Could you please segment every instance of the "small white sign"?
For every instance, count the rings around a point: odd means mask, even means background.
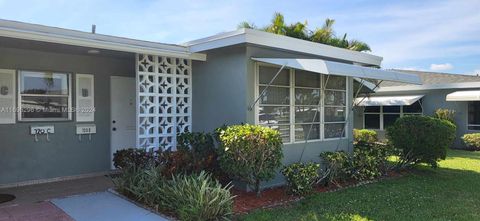
[[[89,125],[76,125],[76,134],[80,135],[81,134],[95,134],[96,132],[96,125],[92,124],[87,124]]]
[[[35,135],[50,134],[54,134],[54,126],[32,126],[31,125],[30,130],[31,135]]]

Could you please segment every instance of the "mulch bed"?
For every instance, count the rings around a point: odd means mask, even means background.
[[[261,196],[257,197],[255,192],[247,192],[240,190],[236,189],[232,190],[233,195],[236,195],[234,202],[234,214],[242,214],[247,213],[256,209],[269,208],[275,207],[287,204],[293,202],[298,201],[304,197],[298,196],[288,195],[285,187],[276,187],[274,188],[268,189],[261,192]],[[403,176],[406,172],[391,172],[379,179],[371,181],[361,182],[347,181],[349,182],[342,183],[338,186],[334,185],[324,186],[319,186],[315,187],[314,193],[328,192],[335,191],[345,188],[357,186],[375,182],[379,180]]]

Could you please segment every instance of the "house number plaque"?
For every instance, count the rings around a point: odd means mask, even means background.
[[[47,126],[31,126],[30,129],[30,134],[35,136],[35,142],[38,142],[38,136],[41,135],[46,135],[46,139],[48,142],[50,141],[49,134],[54,134],[54,127],[53,125],[49,126],[51,125]]]

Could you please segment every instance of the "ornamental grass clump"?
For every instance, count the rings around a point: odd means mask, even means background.
[[[230,194],[231,184],[223,187],[220,183],[205,172],[202,172],[197,175],[175,175],[172,179],[167,181],[156,190],[162,196],[162,200],[158,204],[159,207],[175,213],[180,220],[190,221],[203,220],[228,220],[233,213],[233,198],[235,197]]]
[[[254,189],[258,196],[260,195],[260,182],[274,179],[277,169],[282,165],[281,161],[283,157],[281,136],[279,132],[271,128],[255,125],[233,125],[219,130],[219,140],[221,144],[219,148],[219,161],[221,169],[232,178],[244,182],[250,187]]]
[[[204,172],[189,175],[183,174],[174,175],[168,180],[164,178],[161,168],[156,167],[152,167],[147,169],[140,169],[130,168],[126,170],[118,177],[114,179],[114,183],[118,191],[132,199],[145,205],[157,211],[173,215],[180,220],[228,220],[231,216],[233,212],[233,197],[230,192],[231,185],[222,186],[218,181],[211,177],[208,173]]]

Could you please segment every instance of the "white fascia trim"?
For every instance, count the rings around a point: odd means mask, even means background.
[[[168,56],[195,60],[206,61],[206,55],[199,53],[192,53],[187,50],[183,51],[179,51],[142,46],[130,44],[113,42],[109,41],[78,37],[72,36],[60,35],[52,33],[40,32],[16,29],[5,27],[0,27],[0,36],[5,37],[46,42],[70,45],[94,48],[128,52],[142,54],[147,54],[161,56]]]
[[[446,89],[459,89],[476,88],[480,88],[480,82],[468,82],[464,83],[456,83],[440,84],[418,85],[393,86],[391,87],[381,87],[376,91],[379,92],[385,92],[406,91],[414,91],[425,90]]]
[[[208,50],[237,44],[246,43],[281,49],[331,58],[367,65],[380,66],[383,59],[382,57],[360,52],[353,51],[345,49],[308,41],[285,36],[278,35],[261,31],[250,29],[240,29],[235,31],[223,33],[209,37],[196,40],[182,44],[189,47],[191,52],[199,52]]]

